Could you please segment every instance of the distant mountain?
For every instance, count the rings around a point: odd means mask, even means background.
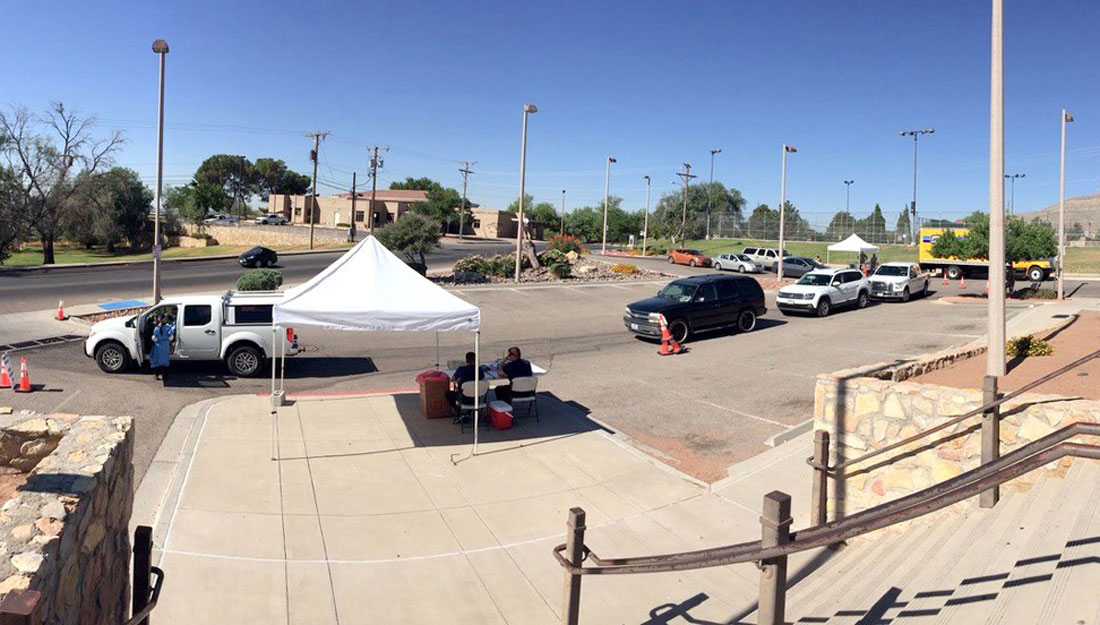
[[[1093,233],[1100,229],[1100,194],[1073,197],[1065,199],[1065,221],[1067,229],[1075,223],[1079,223],[1086,232]],[[1041,210],[1024,213],[1019,213],[1019,216],[1030,221],[1041,219],[1054,225],[1058,223],[1059,205],[1056,203]]]

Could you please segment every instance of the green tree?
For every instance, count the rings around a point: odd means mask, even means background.
[[[154,194],[142,182],[137,172],[127,168],[117,167],[103,173],[93,185],[89,185],[90,192],[85,196],[88,203],[96,206],[95,233],[97,238],[107,246],[108,251],[113,252],[117,244],[125,239],[133,249],[141,246],[141,236],[147,225],[150,206]]]
[[[25,204],[26,197],[16,169],[0,164],[0,265],[10,256],[13,250],[28,235],[30,226],[29,211]],[[3,152],[3,137],[0,135],[0,152]]]
[[[282,159],[258,158],[252,166],[252,180],[255,192],[259,194],[264,202],[267,202],[270,195],[277,194],[303,195],[310,189],[311,181],[309,176],[289,170]]]
[[[1047,224],[1029,222],[1017,217],[1006,218],[1005,236],[1005,260],[1011,262],[1052,257],[1057,254],[1057,243],[1054,229]],[[934,242],[932,250],[934,255],[941,258],[978,259],[987,259],[989,254],[989,219],[987,213],[975,212],[965,220],[969,232],[960,236],[951,230],[947,230]]]
[[[880,206],[877,203],[869,216],[861,219],[856,222],[855,232],[866,241],[876,243],[881,243],[886,242],[886,221]]]
[[[856,230],[856,220],[852,214],[846,211],[839,211],[832,218],[826,230],[825,235],[828,240],[841,241]]]
[[[222,187],[208,184],[192,183],[186,186],[176,187],[169,187],[166,192],[164,204],[167,209],[176,211],[184,222],[201,227],[204,221],[211,212],[219,212],[225,210],[232,201]]]
[[[252,163],[244,156],[224,154],[215,154],[205,159],[194,174],[194,181],[200,185],[207,185],[220,187],[231,200],[229,207],[237,207],[239,214],[243,217],[247,212],[247,204],[256,186],[254,169]]]
[[[779,223],[779,218],[778,211],[771,209],[766,203],[761,203],[755,207],[748,220],[746,226],[746,236],[753,239],[772,240],[778,239]]]
[[[414,203],[412,207],[413,211],[439,223],[448,232],[452,223],[460,223],[459,213],[460,209],[465,212],[464,222],[471,223],[470,209],[472,204],[467,197],[467,205],[462,206],[462,198],[458,191],[452,188],[444,187],[439,183],[427,177],[415,178],[408,177],[404,182],[392,182],[390,188],[396,190],[421,190],[426,191],[427,198],[425,202]]]
[[[586,206],[568,212],[566,216],[565,225],[566,232],[588,243],[602,240],[602,210]]]
[[[679,240],[682,233],[689,239],[701,238],[706,235],[708,208],[712,216],[724,215],[726,220],[733,219],[735,226],[742,222],[742,213],[746,203],[740,192],[734,188],[726,188],[721,182],[689,185],[687,195],[686,218],[685,214],[683,190],[666,192],[659,200],[650,223],[656,235]]]
[[[910,214],[907,205],[901,211],[896,222],[895,229],[895,236],[897,240],[906,241],[910,239],[912,235],[911,230],[912,227],[910,219]]]
[[[441,235],[440,224],[419,213],[409,212],[401,216],[397,221],[378,232],[377,236],[380,243],[394,253],[403,255],[409,264],[418,266],[422,271],[426,269],[425,254],[437,247]]]

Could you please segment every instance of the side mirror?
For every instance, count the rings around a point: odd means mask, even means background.
[[[842,283],[838,280],[834,280],[831,282],[831,286],[835,287],[840,285]]]

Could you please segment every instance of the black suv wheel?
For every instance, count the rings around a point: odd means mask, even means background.
[[[739,332],[751,332],[755,327],[757,320],[756,314],[751,310],[743,310],[740,314],[738,318],[737,328]]]
[[[678,319],[673,321],[669,324],[669,331],[673,339],[677,342],[682,344],[688,340],[690,333],[687,323],[683,320]]]

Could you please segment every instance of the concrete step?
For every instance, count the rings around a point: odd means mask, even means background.
[[[823,565],[800,584],[796,585],[788,596],[787,609],[787,616],[809,614],[821,616],[819,611],[821,602],[835,593],[846,584],[850,583],[868,566],[874,561],[886,546],[883,540],[884,536],[871,536],[855,543],[842,546],[839,551],[834,552],[833,558]]]

